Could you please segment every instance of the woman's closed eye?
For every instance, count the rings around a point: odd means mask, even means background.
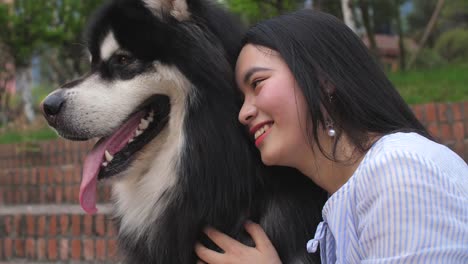
[[[257,78],[259,79],[255,79],[251,82],[251,86],[254,90],[266,79],[264,78]]]

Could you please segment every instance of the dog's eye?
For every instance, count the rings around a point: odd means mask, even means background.
[[[130,56],[121,54],[122,55],[117,55],[116,60],[119,65],[126,65],[132,62],[132,58]]]

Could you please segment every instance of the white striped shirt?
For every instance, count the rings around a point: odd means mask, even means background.
[[[308,252],[314,252],[319,244],[323,263],[468,263],[468,166],[459,156],[446,147],[429,140],[415,133],[395,133],[383,137],[376,142],[367,153],[351,178],[336,192],[329,198],[322,211],[324,221],[320,224],[314,239],[307,244]]]

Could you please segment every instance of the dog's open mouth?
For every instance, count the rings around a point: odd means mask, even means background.
[[[97,211],[96,206],[96,193],[97,181],[101,179],[108,178],[121,172],[127,168],[135,158],[134,154],[141,150],[145,145],[158,135],[167,123],[169,115],[170,107],[168,96],[158,95],[153,97],[144,104],[141,109],[132,115],[112,134],[99,140],[87,156],[84,162],[82,180],[80,188],[79,198],[81,206],[87,213],[94,213]]]

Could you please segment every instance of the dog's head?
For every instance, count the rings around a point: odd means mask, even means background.
[[[229,64],[237,47],[232,40],[238,41],[240,32],[235,25],[225,18],[225,11],[203,1],[169,0],[115,0],[109,2],[97,11],[89,26],[86,35],[91,64],[91,71],[80,79],[67,83],[47,96],[41,104],[44,115],[49,123],[62,137],[72,140],[100,139],[85,160],[80,196],[82,207],[89,212],[93,212],[95,207],[95,191],[97,178],[108,178],[115,175],[127,175],[134,162],[140,162],[149,142],[166,141],[169,134],[181,136],[185,110],[189,104],[198,104],[201,93],[211,93],[230,82],[231,74]],[[217,19],[222,19],[219,25]]]

